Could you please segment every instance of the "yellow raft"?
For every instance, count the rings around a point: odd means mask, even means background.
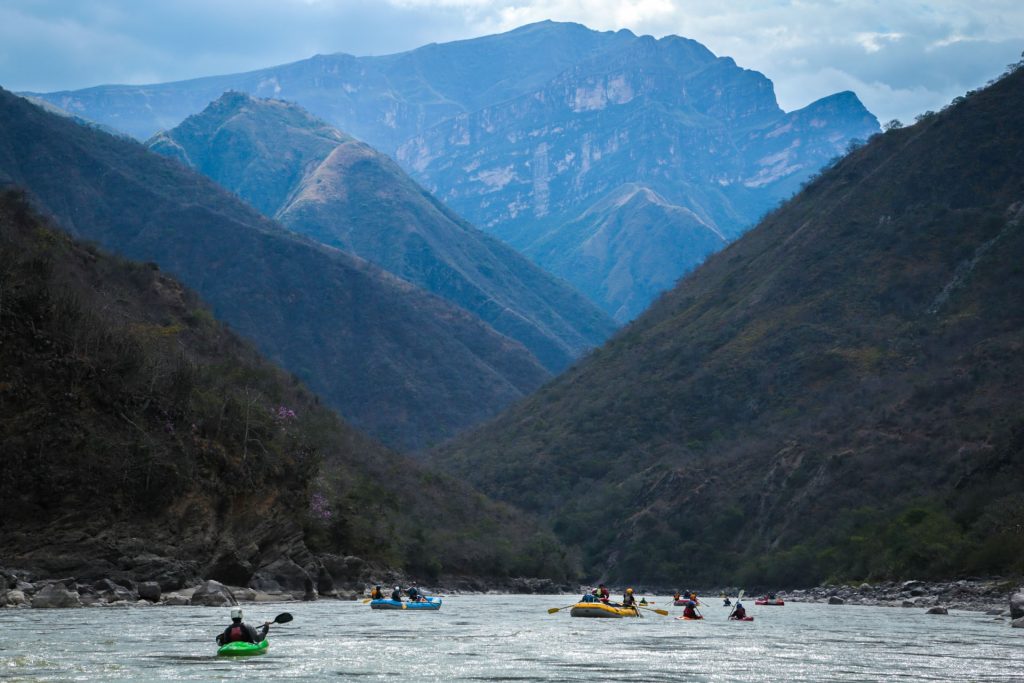
[[[640,616],[638,609],[631,607],[626,608],[614,606],[598,602],[580,602],[573,606],[570,611],[571,617],[623,618],[621,617],[633,617]]]

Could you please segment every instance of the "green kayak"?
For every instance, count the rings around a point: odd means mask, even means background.
[[[229,643],[220,647],[217,652],[217,656],[244,656],[261,655],[267,652],[269,645],[267,639],[259,643],[237,642]]]

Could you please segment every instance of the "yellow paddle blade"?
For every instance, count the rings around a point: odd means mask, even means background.
[[[366,598],[362,600],[363,605],[364,604],[366,604],[372,600],[372,598]]]
[[[651,610],[663,616],[668,616],[669,614],[670,613],[666,610],[660,609]]]
[[[564,608],[550,608],[546,611],[550,614],[551,614],[555,613]]]

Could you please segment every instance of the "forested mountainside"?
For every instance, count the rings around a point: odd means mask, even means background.
[[[293,372],[357,427],[393,446],[420,449],[486,418],[540,385],[550,375],[525,348],[465,312],[355,257],[286,231],[201,175],[146,150],[142,145],[108,135],[46,112],[16,96],[0,91],[0,182],[24,187],[36,204],[76,236],[95,241],[130,258],[155,262],[193,288],[211,305],[216,316],[252,342],[273,361]]]
[[[159,581],[165,590],[205,577],[241,586],[269,571],[309,575],[324,585],[356,582],[367,567],[403,569],[425,577],[443,574],[568,576],[574,568],[553,538],[505,506],[490,502],[464,484],[438,474],[388,450],[346,425],[294,377],[274,367],[217,321],[198,297],[152,263],[138,264],[109,256],[91,244],[76,242],[35,214],[22,194],[7,189],[0,197],[0,441],[4,449],[0,474],[0,543],[5,567],[82,580],[125,577]]]
[[[436,452],[435,461],[498,497],[549,517],[562,539],[583,547],[589,575],[628,581],[805,584],[831,578],[935,577],[1024,572],[1024,392],[1024,70],[1018,70],[909,127],[889,129],[829,168],[746,235],[709,260],[584,362],[492,422]]]
[[[144,86],[109,86],[37,95],[72,113],[145,138],[176,125],[228,90],[294,101],[322,119],[396,159],[420,183],[463,218],[535,258],[623,323],[633,318],[659,293],[705,258],[705,244],[691,244],[694,230],[608,231],[595,209],[638,184],[677,212],[685,211],[732,240],[854,140],[878,132],[878,122],[851,92],[828,94],[796,112],[781,111],[770,80],[724,56],[718,57],[696,41],[671,35],[659,40],[625,31],[597,32],[580,25],[547,21],[476,39],[429,45],[399,54],[376,57],[326,55],[247,73]],[[645,255],[654,252],[679,254],[679,261],[650,262]],[[542,259],[548,248],[570,255],[572,260]],[[610,241],[601,259],[592,257],[596,245]],[[582,260],[595,271],[567,267]],[[628,223],[631,206],[620,209]]]
[[[510,248],[463,221],[416,184],[390,158],[320,121],[296,105],[230,91],[173,129],[156,135],[146,144],[156,152],[176,158],[208,176],[289,229],[359,256],[473,313],[501,333],[522,343],[551,372],[561,371],[584,352],[605,340],[615,328],[615,323],[581,295]]]

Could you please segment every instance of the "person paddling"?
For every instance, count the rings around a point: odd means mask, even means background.
[[[689,619],[701,619],[702,617],[696,610],[697,603],[692,599],[690,599],[684,608],[683,617]]]
[[[371,590],[370,597],[373,600],[380,600],[385,598],[385,597],[380,586],[377,585]]]
[[[402,602],[402,592],[399,586],[396,585],[391,595],[391,600],[397,602]]]
[[[632,588],[627,588],[623,597],[622,603],[622,607],[627,608],[632,608],[636,609],[636,600],[634,596]]]
[[[737,601],[735,608],[732,614],[729,618],[733,620],[742,620],[746,618],[746,612],[741,602]]]
[[[241,607],[234,607],[231,611],[231,618],[232,622],[216,639],[217,644],[222,646],[232,642],[236,642],[259,643],[265,640],[270,628],[271,622],[265,622],[260,632],[255,628],[250,625],[246,624],[242,621],[243,613]]]
[[[723,606],[729,606],[732,604],[730,599],[726,596],[724,600]]]
[[[599,584],[598,591],[598,597],[601,602],[606,604],[610,602],[610,593],[606,586],[602,583],[603,584]]]
[[[408,595],[410,602],[419,602],[421,599],[419,590],[415,582],[406,590]]]

